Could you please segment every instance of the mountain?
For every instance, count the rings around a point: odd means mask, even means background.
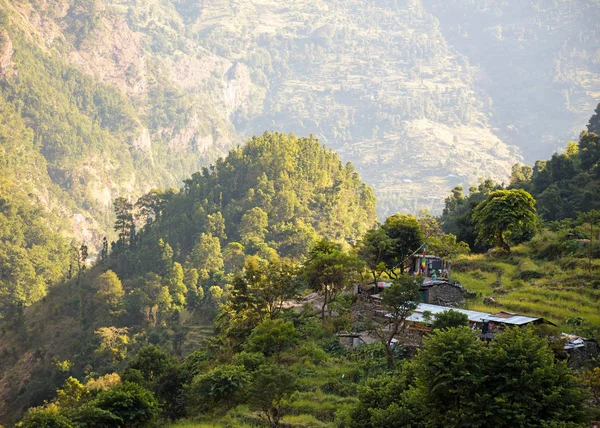
[[[83,247],[73,258],[60,234],[56,243],[35,210],[22,211],[15,221],[7,199],[0,199],[0,231],[2,239],[0,285],[0,420],[4,422],[52,395],[69,371],[80,376],[94,364],[96,371],[114,371],[120,359],[103,358],[97,346],[103,332],[108,332],[107,341],[130,331],[142,336],[153,334],[179,341],[175,353],[193,349],[199,342],[195,330],[206,328],[224,297],[230,295],[235,279],[246,263],[272,263],[284,270],[300,261],[319,239],[327,238],[347,248],[376,223],[375,200],[371,188],[362,182],[352,164],[343,165],[336,154],[324,148],[317,140],[276,133],[266,133],[249,141],[241,148],[235,148],[225,157],[187,179],[181,192],[152,190],[132,205],[123,197],[115,201],[118,236],[110,251],[102,251],[97,263],[87,268]],[[61,281],[71,261],[70,278]],[[69,367],[64,371],[56,363],[65,361]]]
[[[33,193],[40,204],[69,222],[70,235],[98,246],[101,237],[110,232],[112,202],[117,196],[136,197],[155,187],[180,187],[180,181],[248,137],[268,129],[314,135],[353,164],[378,195],[380,216],[398,211],[439,210],[448,188],[476,183],[483,178],[506,181],[515,162],[548,155],[585,124],[585,116],[598,97],[598,3],[572,0],[549,4],[539,1],[524,5],[517,0],[476,3],[468,0],[304,1],[291,3],[275,1],[222,3],[213,1],[159,0],[146,1],[100,0],[0,1],[0,102],[28,132],[32,152],[45,159],[45,167],[22,166],[24,174],[43,178]]]

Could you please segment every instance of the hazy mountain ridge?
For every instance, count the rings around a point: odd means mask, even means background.
[[[487,176],[500,181],[507,179],[512,164],[519,160],[520,150],[505,142],[526,146],[549,108],[556,112],[540,140],[549,142],[539,155],[545,156],[583,125],[596,95],[597,70],[586,65],[595,61],[562,60],[562,67],[580,70],[555,84],[565,88],[570,102],[541,108],[513,91],[517,112],[525,112],[516,126],[506,112],[511,109],[500,89],[509,79],[520,87],[517,72],[503,79],[488,66],[485,49],[465,49],[465,43],[452,33],[451,21],[469,2],[442,3],[437,1],[333,1],[313,0],[291,3],[274,0],[226,3],[206,0],[200,4],[184,0],[123,1],[73,0],[4,2],[0,6],[10,24],[0,38],[0,79],[5,90],[29,67],[36,68],[38,77],[58,72],[43,84],[56,90],[52,98],[71,102],[69,115],[81,117],[92,130],[73,129],[84,148],[94,139],[97,149],[70,154],[72,162],[46,157],[51,179],[69,194],[56,204],[69,207],[67,216],[77,220],[76,236],[97,242],[109,223],[111,202],[117,195],[138,195],[152,187],[180,186],[180,181],[245,138],[272,129],[300,134],[313,133],[353,164],[378,195],[380,214],[430,207],[438,210],[448,189],[458,184],[470,185]],[[539,8],[538,27],[547,19],[551,30],[567,10],[564,33],[580,24],[580,1]],[[466,12],[468,19],[487,17],[480,25],[486,35],[493,24],[505,25],[506,16],[485,15],[503,7],[487,1],[486,6]],[[20,112],[38,142],[43,139],[47,119]],[[104,95],[79,98],[77,85],[94,86]],[[556,39],[539,39],[532,45],[543,53]],[[8,101],[18,109],[26,95],[16,92]],[[83,74],[62,88],[58,79],[78,74],[71,67]],[[586,42],[569,38],[559,53]],[[31,52],[36,61],[17,60],[23,49]],[[522,77],[525,84],[535,86],[538,74]],[[473,29],[467,45],[481,38]],[[590,17],[596,12],[595,3],[586,6]],[[543,92],[547,80],[530,90]],[[49,101],[39,108],[51,110]],[[566,112],[564,121],[553,119]],[[511,24],[515,32],[522,21]],[[595,27],[586,40],[593,40]],[[589,94],[580,90],[589,85]]]
[[[528,161],[549,155],[567,139],[575,140],[600,98],[600,2],[580,0],[553,2],[537,1],[525,2],[512,1],[506,2],[493,1],[453,0],[448,1],[424,0],[425,7],[439,19],[444,37],[473,63],[481,65],[479,84],[494,102],[490,123],[498,129],[498,134],[505,143],[519,145]]]

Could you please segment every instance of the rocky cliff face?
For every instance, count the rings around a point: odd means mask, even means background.
[[[12,72],[14,66],[12,62],[12,57],[14,53],[12,42],[8,34],[4,29],[0,33],[0,79],[5,79],[9,77]]]

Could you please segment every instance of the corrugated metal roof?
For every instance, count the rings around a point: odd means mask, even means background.
[[[522,325],[530,323],[540,319],[521,315],[502,313],[501,317],[493,314],[456,308],[420,303],[413,313],[407,318],[407,321],[420,322],[425,322],[423,315],[424,312],[430,312],[432,316],[441,313],[451,310],[465,314],[471,322],[481,323],[485,321],[489,321],[513,325]],[[507,315],[512,315],[508,317]]]

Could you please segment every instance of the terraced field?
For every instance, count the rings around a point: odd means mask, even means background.
[[[586,269],[588,259],[579,259],[571,262],[576,267],[564,268],[559,263],[532,259],[528,247],[523,245],[514,249],[512,256],[508,258],[495,259],[488,256],[478,255],[461,258],[455,261],[453,279],[458,281],[468,289],[477,293],[477,297],[467,302],[470,309],[492,312],[501,310],[544,317],[555,323],[564,330],[572,329],[574,325],[581,324],[588,327],[600,328],[600,288],[598,288],[597,279],[600,269],[599,261],[593,261],[591,272]],[[495,305],[484,304],[484,297],[491,297],[498,303]]]

